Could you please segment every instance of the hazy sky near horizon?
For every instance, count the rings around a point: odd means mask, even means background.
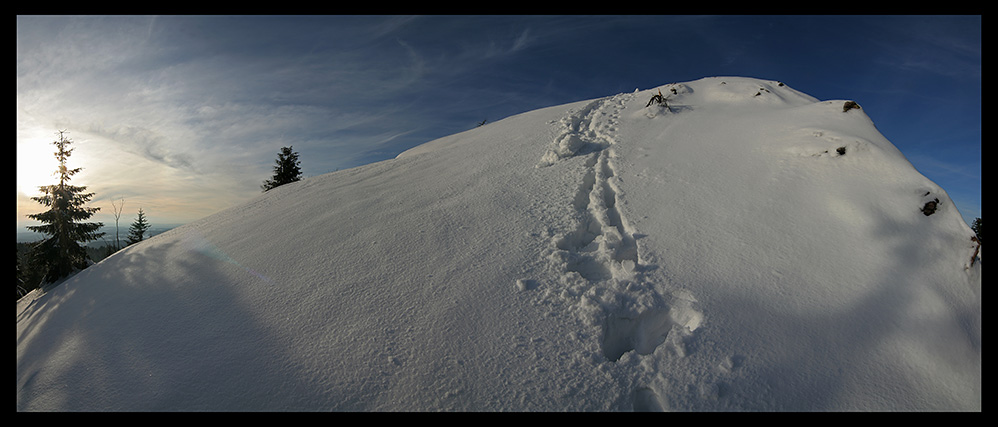
[[[17,16],[17,227],[39,224],[24,217],[45,208],[30,199],[41,185],[54,184],[56,131],[66,129],[75,149],[67,165],[84,169],[72,180],[96,194],[90,205],[102,209],[92,220],[114,225],[112,200],[125,199],[121,227],[131,224],[141,206],[152,225],[185,223],[259,196],[261,183],[269,177],[281,146],[294,146],[306,178],[391,158],[413,146],[525,111],[711,76],[741,76],[777,80],[819,99],[857,100],[882,132],[922,173],[945,189],[968,221],[981,216],[981,16],[252,16]]]

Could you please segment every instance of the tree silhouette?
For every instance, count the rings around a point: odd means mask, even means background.
[[[274,169],[274,174],[272,178],[265,181],[261,188],[265,192],[282,185],[301,180],[300,160],[299,162],[298,153],[292,151],[292,146],[287,147],[282,147],[281,151],[278,155]]]
[[[121,249],[120,241],[119,236],[119,221],[123,207],[125,199],[121,198],[119,206],[115,204],[114,200],[111,201],[114,212],[115,222],[115,251]]]
[[[59,177],[59,184],[38,187],[44,195],[32,199],[48,207],[46,212],[26,215],[45,224],[38,226],[27,226],[29,230],[43,233],[49,236],[33,248],[32,252],[37,262],[45,271],[45,280],[51,282],[68,275],[77,269],[84,269],[88,264],[88,256],[86,250],[80,243],[99,239],[105,233],[97,232],[104,224],[79,222],[90,218],[99,208],[87,207],[83,205],[93,197],[93,193],[85,193],[86,187],[70,185],[71,176],[77,173],[83,168],[68,169],[65,163],[74,149],[68,148],[73,142],[66,138],[63,131],[58,131],[59,139],[52,143],[59,149],[54,153],[60,164],[55,174]]]
[[[980,217],[976,217],[971,227],[974,232],[975,232],[978,242],[981,242],[981,223],[982,221]]]
[[[141,207],[138,211],[138,215],[135,221],[130,226],[127,244],[131,245],[132,244],[137,243],[143,240],[145,232],[150,228],[150,226],[146,219],[143,211]]]

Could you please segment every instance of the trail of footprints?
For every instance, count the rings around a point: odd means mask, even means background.
[[[673,351],[683,355],[681,337],[699,326],[701,314],[690,306],[696,300],[680,292],[659,293],[657,284],[646,282],[643,272],[654,269],[653,265],[643,265],[633,229],[622,214],[619,183],[614,166],[614,137],[621,109],[632,99],[633,94],[622,94],[592,102],[561,120],[564,130],[555,140],[552,148],[544,154],[537,167],[548,167],[562,160],[583,157],[585,172],[573,198],[576,217],[574,229],[553,237],[553,251],[548,258],[565,273],[562,278],[589,286],[579,297],[579,306],[597,306],[602,327],[601,348],[606,359],[615,362],[630,350],[642,355],[650,354],[669,338],[677,347]],[[646,396],[651,390],[642,390],[642,396]]]
[[[576,272],[588,280],[606,280],[615,276],[615,270],[633,271],[637,262],[637,247],[633,235],[626,230],[624,221],[617,206],[617,192],[610,180],[614,175],[613,167],[609,161],[609,148],[590,155],[586,162],[587,171],[575,196],[573,204],[579,214],[579,220],[575,230],[557,239],[556,247],[571,254],[568,270]]]
[[[611,159],[615,142],[611,136],[618,118],[620,105],[627,101],[619,96],[595,101],[561,120],[566,129],[555,141],[555,146],[545,154],[538,166],[548,166],[561,159],[585,156],[585,174],[574,196],[573,205],[577,212],[577,224],[575,229],[555,239],[555,245],[559,250],[568,271],[572,271],[591,281],[600,281],[623,276],[634,271],[638,261],[637,246],[618,207],[618,190],[614,176],[614,168]]]
[[[640,356],[662,353],[663,346],[671,356],[685,357],[687,349],[684,341],[700,326],[704,315],[694,307],[696,300],[689,292],[670,284],[664,275],[650,273],[658,267],[644,262],[634,231],[621,210],[621,193],[614,162],[615,135],[621,111],[633,98],[635,94],[621,94],[591,102],[561,119],[562,130],[536,166],[540,168],[553,166],[563,161],[582,161],[584,173],[572,200],[576,217],[572,230],[553,236],[548,259],[560,274],[558,282],[562,287],[558,295],[587,322],[601,328],[600,348],[606,361],[618,362],[631,351]],[[633,410],[667,410],[668,396],[659,396],[654,385],[658,375],[655,359],[627,358],[646,375],[636,381],[632,396]],[[868,142],[857,139],[846,141],[844,136],[817,129],[804,129],[822,140],[822,152],[813,147],[795,148],[790,151],[802,157],[840,157],[869,150]],[[675,84],[663,89],[678,97],[661,106],[648,102],[643,115],[651,119],[664,115],[680,114],[692,108],[674,103],[693,90],[686,85]],[[701,395],[719,398],[728,393],[726,383],[719,382],[688,387]],[[717,365],[718,373],[729,374],[744,363],[744,357],[732,356]],[[936,207],[938,200],[925,191],[923,213],[930,216],[926,209]],[[521,280],[520,289],[531,289],[537,286],[534,280]],[[761,88],[757,96],[770,90]]]

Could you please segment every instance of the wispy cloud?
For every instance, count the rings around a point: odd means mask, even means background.
[[[981,180],[981,165],[978,161],[973,163],[944,161],[932,156],[927,155],[915,152],[906,157],[924,173],[939,177],[957,178],[975,181]]]
[[[409,60],[408,63],[400,68],[405,70],[404,80],[401,83],[402,86],[407,86],[421,79],[426,72],[427,65],[427,61],[417,53],[415,49],[407,43],[401,39],[396,39],[396,41],[405,51],[406,55]]]
[[[947,72],[945,58],[956,58],[953,72],[979,79],[980,43],[963,33],[951,34],[943,22],[915,32],[903,18],[881,31],[877,20],[856,17],[863,40],[880,30],[882,45],[856,52],[801,50],[786,53],[787,28],[809,48],[816,37],[823,43],[838,42],[831,31],[802,31],[801,17],[767,17],[772,26],[760,26],[757,17],[587,16],[134,16],[17,17],[17,135],[43,135],[47,141],[56,129],[69,129],[82,144],[74,158],[95,180],[92,190],[134,196],[155,193],[179,208],[184,196],[210,207],[223,194],[236,200],[255,196],[280,147],[291,145],[306,157],[302,167],[308,176],[388,158],[415,145],[471,128],[483,119],[492,121],[527,110],[713,73],[730,58],[727,70],[736,72],[780,69],[817,82],[816,87],[798,87],[806,92],[816,89],[848,96],[828,87],[856,85],[833,73],[846,66],[822,68],[832,63],[856,63],[849,78],[870,74],[897,84],[871,84],[872,89],[911,93],[911,81],[900,78],[913,74]],[[922,104],[951,99],[948,93],[925,92],[904,101]],[[861,71],[876,61],[884,61],[883,74]],[[891,93],[870,91],[871,96],[895,100]],[[920,45],[930,46],[928,56],[921,55]],[[779,40],[779,46],[765,46],[765,40]]]
[[[509,52],[517,52],[527,47],[530,43],[532,41],[530,37],[530,29],[528,28],[522,31],[519,36],[515,39],[511,48]]]
[[[870,23],[883,32],[876,37],[871,37],[866,41],[873,46],[878,46],[880,50],[876,60],[882,64],[896,67],[905,72],[923,72],[951,78],[981,79],[981,37],[980,16],[917,16],[898,19],[890,17],[866,18]]]
[[[122,150],[136,154],[144,158],[164,165],[173,168],[183,169],[194,173],[198,172],[191,153],[176,150],[177,145],[167,144],[165,136],[150,128],[127,126],[115,126],[109,129],[92,125],[87,131],[92,135],[105,138],[117,144]]]
[[[483,45],[478,45],[474,43],[470,43],[466,46],[461,60],[467,60],[474,57],[481,59],[497,59],[516,54],[527,48],[535,41],[531,36],[531,31],[529,27],[513,33],[503,35],[499,37],[480,42]]]

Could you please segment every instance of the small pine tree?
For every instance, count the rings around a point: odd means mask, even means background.
[[[58,131],[59,139],[53,143],[59,149],[54,153],[60,164],[55,175],[59,176],[59,184],[38,187],[44,195],[32,199],[50,208],[47,212],[26,215],[45,224],[40,226],[27,226],[29,230],[43,233],[50,236],[34,247],[32,251],[34,257],[45,270],[45,280],[51,282],[70,274],[76,269],[84,269],[88,264],[88,255],[84,247],[79,244],[100,238],[104,233],[96,231],[103,227],[102,223],[89,223],[79,222],[90,218],[99,209],[82,206],[93,197],[93,193],[85,193],[86,186],[74,186],[68,184],[72,176],[83,168],[68,169],[65,164],[73,149],[67,148],[73,142],[64,136],[64,131]]]
[[[294,182],[301,180],[301,174],[300,163],[298,153],[292,151],[292,146],[287,147],[282,147],[277,159],[273,177],[265,181],[261,187],[264,192],[282,185]]]
[[[142,241],[145,233],[150,227],[149,223],[147,222],[142,208],[138,209],[138,215],[135,221],[130,226],[127,244],[130,245]]]
[[[971,229],[975,232],[978,242],[981,242],[981,223],[982,221],[980,217],[974,219]]]

